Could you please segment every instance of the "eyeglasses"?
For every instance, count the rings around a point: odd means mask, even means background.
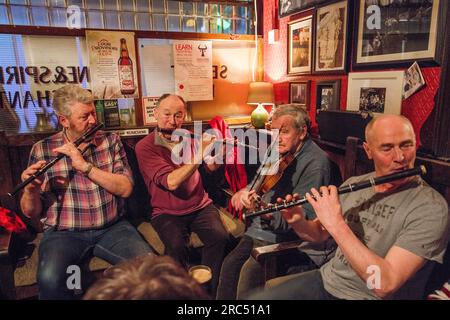
[[[180,120],[184,119],[185,114],[183,113],[178,113],[174,114],[162,114],[162,117],[166,119],[174,118],[178,120]]]

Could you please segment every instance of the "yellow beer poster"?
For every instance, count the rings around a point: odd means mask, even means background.
[[[136,66],[135,41],[133,32],[116,32],[94,31],[86,30],[86,37],[87,45],[89,56],[89,61],[91,77],[91,86],[95,99],[139,98],[137,70]]]

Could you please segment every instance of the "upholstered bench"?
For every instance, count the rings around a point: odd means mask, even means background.
[[[17,257],[16,246],[13,245],[14,242],[10,234],[3,230],[0,233],[0,297],[10,299],[24,299],[37,296],[36,274],[38,262],[38,247],[43,235],[42,233],[37,234],[34,240],[25,244],[22,243],[21,253],[22,257]],[[143,237],[155,250],[160,255],[164,254],[164,245],[149,221],[143,221],[136,227]],[[243,234],[245,227],[243,223],[235,219],[224,209],[219,208],[220,216],[224,226],[232,237],[237,238]],[[100,258],[94,257],[87,261],[89,270],[93,272],[97,272],[105,269],[111,265]],[[190,239],[190,247],[195,248],[201,248],[203,244],[195,233],[192,233]]]

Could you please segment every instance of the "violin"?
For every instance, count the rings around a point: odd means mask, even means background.
[[[255,190],[255,206],[260,207],[264,205],[261,200],[261,197],[275,187],[279,181],[282,177],[285,171],[292,163],[295,159],[296,155],[289,152],[281,157],[276,164],[278,164],[278,169],[275,174],[269,175],[261,175],[261,172],[259,170],[257,179],[254,183],[251,190]]]
[[[295,156],[291,153],[287,153],[286,155],[282,156],[278,162],[278,169],[276,173],[272,175],[267,175],[263,176],[262,175],[263,179],[256,191],[257,194],[264,194],[268,192],[275,187],[275,186],[279,181],[283,175],[285,170],[286,170],[295,159]]]

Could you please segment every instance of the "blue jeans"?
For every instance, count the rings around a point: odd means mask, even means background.
[[[327,292],[324,287],[320,271],[321,270],[317,269],[301,273],[296,277],[286,281],[275,287],[252,294],[249,298],[249,300],[334,300],[338,299]]]
[[[39,261],[37,275],[37,280],[39,288],[39,299],[72,299],[74,296],[74,290],[68,289],[67,283],[73,272],[68,272],[68,266],[75,265],[83,269],[82,264],[92,255],[103,259],[112,264],[116,264],[124,260],[140,255],[153,252],[152,248],[146,242],[129,222],[125,220],[121,220],[103,229],[82,231],[58,231],[53,228],[46,230],[39,247]]]

